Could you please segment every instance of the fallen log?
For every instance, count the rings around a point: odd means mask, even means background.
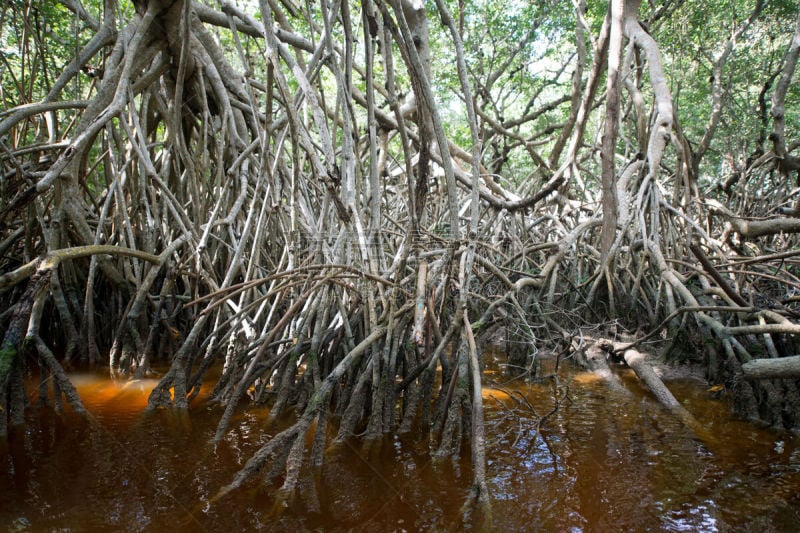
[[[742,365],[743,374],[745,379],[750,380],[777,378],[800,378],[800,355],[791,356],[774,359],[755,359]]]
[[[627,365],[635,372],[638,377],[648,388],[660,403],[666,407],[674,414],[707,445],[712,445],[717,441],[696,418],[687,410],[683,407],[669,390],[647,361],[645,354],[632,349],[624,350],[623,357]]]
[[[623,352],[623,357],[626,363],[636,374],[639,378],[650,390],[661,404],[670,409],[683,409],[680,404],[646,360],[646,356],[636,350],[630,349]]]

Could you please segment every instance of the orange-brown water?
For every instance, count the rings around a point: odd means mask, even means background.
[[[143,415],[148,392],[157,381],[117,382],[95,373],[71,376],[96,424],[82,424],[70,413],[59,417],[45,411],[29,416],[26,429],[14,431],[6,443],[0,443],[0,530],[25,531],[379,531],[460,530],[471,526],[459,513],[473,478],[468,459],[430,460],[427,440],[408,436],[367,445],[357,440],[327,451],[323,468],[302,477],[298,499],[290,505],[276,504],[276,486],[264,486],[256,480],[212,505],[206,503],[275,431],[265,426],[266,410],[242,411],[221,446],[209,445],[221,411],[197,401],[185,417],[166,412]],[[760,429],[733,417],[724,399],[714,399],[700,382],[671,382],[673,392],[716,439],[705,443],[655,403],[628,372],[621,377],[632,394],[614,392],[597,379],[562,365],[561,383],[569,388],[568,398],[537,434],[535,415],[508,395],[509,389],[520,391],[541,416],[551,410],[553,398],[550,383],[484,389],[488,439],[488,476],[495,531],[725,531],[735,529],[788,531],[800,529],[800,441],[791,435]]]

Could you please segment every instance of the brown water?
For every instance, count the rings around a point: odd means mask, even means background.
[[[265,410],[241,412],[224,442],[215,448],[209,445],[220,411],[198,402],[185,417],[166,412],[142,415],[147,396],[156,381],[115,382],[95,373],[71,376],[96,424],[82,424],[70,414],[59,417],[45,411],[29,417],[27,426],[0,446],[0,531],[304,531],[401,531],[470,529],[459,512],[472,481],[469,460],[430,460],[426,439],[395,438],[367,446],[356,440],[327,452],[324,467],[302,479],[299,499],[289,507],[275,502],[276,487],[254,482],[211,506],[205,503],[275,431],[265,427]],[[790,435],[758,429],[733,417],[724,399],[713,399],[702,384],[690,381],[669,383],[675,394],[716,439],[704,443],[650,399],[630,374],[622,373],[631,395],[615,392],[589,374],[563,368],[561,382],[569,387],[569,398],[537,433],[535,415],[500,391],[486,387],[489,474],[494,531],[800,531],[800,440]],[[550,384],[515,385],[540,415],[551,410],[553,399]]]

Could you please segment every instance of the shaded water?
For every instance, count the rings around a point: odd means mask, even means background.
[[[264,486],[256,480],[211,506],[205,503],[275,431],[265,427],[266,410],[241,412],[221,446],[209,446],[221,411],[197,402],[185,417],[166,412],[142,415],[148,393],[157,381],[114,382],[101,375],[81,374],[72,377],[96,424],[82,424],[70,414],[59,417],[45,411],[29,417],[28,425],[0,446],[0,529],[16,531],[126,531],[349,530],[380,531],[459,530],[467,526],[459,512],[472,482],[468,459],[431,461],[427,441],[409,436],[366,445],[356,440],[326,452],[325,465],[318,471],[304,474],[298,499],[289,506],[276,503],[276,486]],[[537,434],[537,415],[499,389],[486,388],[489,484],[493,499],[493,531],[658,531],[797,530],[800,526],[800,440],[790,435],[758,429],[733,417],[725,400],[713,399],[702,384],[688,381],[668,384],[675,394],[716,439],[703,443],[653,401],[629,373],[622,376],[631,394],[613,391],[590,375],[562,366],[561,383],[568,387],[568,398]],[[550,384],[514,384],[541,416],[551,410],[554,401]]]

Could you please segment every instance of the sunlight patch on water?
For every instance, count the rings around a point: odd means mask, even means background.
[[[510,395],[503,391],[498,389],[487,387],[482,387],[482,399],[487,400],[493,398],[501,401],[510,399]]]
[[[592,372],[581,372],[575,374],[571,376],[571,379],[578,384],[585,385],[601,383],[603,379],[599,374]]]
[[[146,407],[150,393],[160,380],[154,378],[132,379],[133,380],[123,379],[116,380],[108,378],[106,374],[92,373],[76,373],[69,376],[83,403],[94,415],[102,417],[108,416],[116,418],[131,419],[137,417]]]

